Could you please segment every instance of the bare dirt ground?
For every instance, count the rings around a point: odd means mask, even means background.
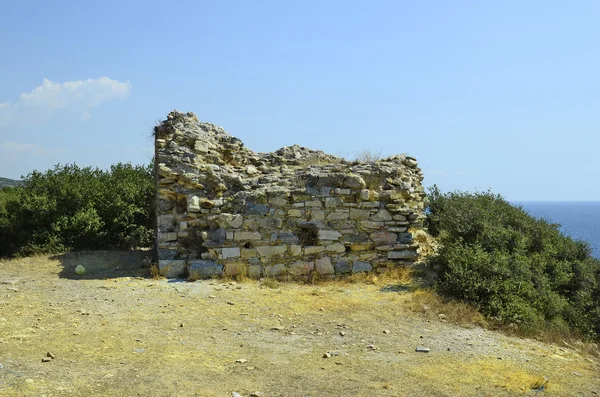
[[[246,397],[257,391],[260,396],[589,396],[600,395],[600,366],[596,357],[575,346],[545,344],[534,340],[512,337],[477,327],[466,328],[439,320],[438,313],[414,311],[417,293],[404,285],[333,283],[315,285],[281,284],[272,289],[257,281],[236,282],[225,280],[188,282],[148,278],[148,270],[138,268],[144,253],[97,252],[0,261],[0,396],[232,396],[234,392]],[[549,380],[543,391],[531,390],[544,376]],[[78,277],[73,272],[78,263],[88,268],[86,274]],[[429,348],[429,353],[415,352],[417,345]]]

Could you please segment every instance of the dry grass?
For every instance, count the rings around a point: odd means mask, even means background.
[[[0,284],[0,396],[80,396],[85,395],[122,396],[226,396],[235,391],[245,396],[257,390],[268,396],[508,396],[527,393],[538,378],[549,377],[548,395],[592,395],[600,383],[598,363],[578,345],[558,347],[527,339],[512,338],[476,327],[462,328],[449,322],[474,316],[462,308],[450,309],[446,302],[437,301],[431,292],[411,289],[409,268],[384,275],[367,275],[361,280],[320,281],[314,285],[282,283],[270,278],[233,283],[225,279],[188,283],[142,277],[134,257],[125,253],[90,254],[28,258],[0,263],[0,281],[18,280],[16,284]],[[73,276],[74,265],[81,263],[89,270],[84,277]],[[429,354],[414,353],[416,344],[432,347]],[[57,357],[47,364],[40,361],[49,350]],[[330,358],[321,358],[326,350],[338,354]],[[448,315],[448,324],[439,320],[439,313]],[[243,364],[235,363],[240,357],[249,361]]]
[[[429,319],[440,319],[464,326],[470,327],[474,326],[489,327],[489,322],[484,316],[471,306],[464,303],[451,300],[444,300],[430,289],[421,289],[414,292],[409,307],[413,312],[422,314]]]

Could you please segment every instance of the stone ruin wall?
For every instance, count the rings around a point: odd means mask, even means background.
[[[423,178],[415,158],[399,155],[374,162],[353,162],[295,145],[282,148],[272,153],[253,153],[240,140],[226,133],[221,127],[199,121],[193,113],[186,114],[172,111],[166,120],[155,128],[155,156],[157,175],[157,243],[159,272],[169,278],[183,276],[191,279],[208,278],[222,275],[300,279],[341,276],[359,272],[381,272],[394,267],[409,265],[418,259],[419,247],[411,232],[421,229],[424,216],[424,190],[421,182]]]

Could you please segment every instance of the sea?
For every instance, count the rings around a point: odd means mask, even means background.
[[[600,259],[600,201],[583,201],[579,202],[573,201],[558,202],[544,201],[525,201],[523,202],[510,202],[514,205],[521,206],[529,214],[537,218],[542,218],[552,223],[560,224],[560,230],[565,234],[575,239],[582,240],[588,243],[591,247],[593,256]]]

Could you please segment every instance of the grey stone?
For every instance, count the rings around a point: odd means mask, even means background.
[[[251,204],[249,203],[246,210],[247,214],[252,215],[266,215],[269,213],[269,209],[267,205],[261,204]]]
[[[212,232],[211,239],[214,242],[218,243],[222,243],[226,240],[227,236],[227,232],[225,229],[219,228]]]
[[[279,240],[283,243],[286,244],[297,244],[299,241],[298,237],[294,234],[290,232],[280,232],[278,235]]]
[[[166,249],[158,249],[158,258],[160,261],[165,260],[170,260],[177,259],[179,255],[178,251]]]
[[[285,274],[287,270],[284,264],[274,264],[276,265],[269,266],[265,266],[264,270],[266,275],[269,276],[279,276]]]
[[[256,249],[261,257],[266,257],[276,255],[281,255],[285,254],[287,247],[288,246],[282,245],[279,246],[264,246],[256,247]]]
[[[255,279],[260,278],[262,275],[262,266],[258,265],[252,265],[248,266],[248,276]]]
[[[416,352],[427,353],[429,353],[430,352],[430,348],[422,346],[417,346],[415,349]]]
[[[234,235],[234,239],[235,241],[256,240],[260,240],[262,235],[258,232],[254,232],[236,231]]]
[[[388,259],[415,259],[418,257],[418,253],[416,251],[412,250],[406,250],[404,251],[389,251],[388,254]]]
[[[377,222],[392,221],[392,217],[390,213],[386,210],[380,210],[379,212],[374,215],[373,216],[371,219],[372,221]]]
[[[328,275],[333,274],[335,273],[334,268],[329,257],[323,257],[315,260],[315,268],[318,273],[324,275]]]
[[[350,219],[361,220],[368,220],[370,217],[370,210],[366,209],[359,209],[351,208],[349,211],[349,215]]]
[[[159,274],[167,278],[173,278],[178,277],[183,275],[185,271],[185,260],[161,260],[158,262]]]
[[[338,274],[350,273],[352,269],[352,267],[349,262],[343,261],[339,261],[335,264],[334,269],[335,267],[335,272]]]
[[[240,248],[238,247],[232,247],[230,248],[222,248],[221,251],[221,255],[222,259],[236,258],[240,257]]]
[[[361,272],[368,272],[372,271],[372,266],[370,263],[359,261],[355,261],[353,264],[352,268],[352,272],[354,273]]]
[[[304,253],[305,255],[309,255],[323,252],[325,251],[325,247],[323,246],[306,246],[304,249]]]
[[[384,230],[380,230],[382,231],[377,231],[370,234],[370,238],[372,239],[374,243],[378,245],[393,244],[395,243],[397,239],[397,235]]]
[[[334,211],[330,213],[327,217],[327,220],[339,220],[348,219],[350,215],[348,210],[337,210],[339,211]]]
[[[171,214],[166,214],[168,215],[159,215],[157,220],[157,224],[160,231],[165,232],[170,232],[174,231],[176,226],[176,222],[175,215]]]
[[[290,264],[289,273],[296,276],[305,275],[306,275],[314,269],[314,262],[310,261],[300,261],[302,260],[294,262],[291,266]]]
[[[321,240],[337,240],[342,236],[340,232],[333,230],[319,230],[318,233],[318,239]]]
[[[194,261],[190,261],[188,267],[189,278],[193,280],[196,279],[205,279],[214,277],[219,276],[223,274],[223,266],[213,261],[205,260],[196,260]]]

